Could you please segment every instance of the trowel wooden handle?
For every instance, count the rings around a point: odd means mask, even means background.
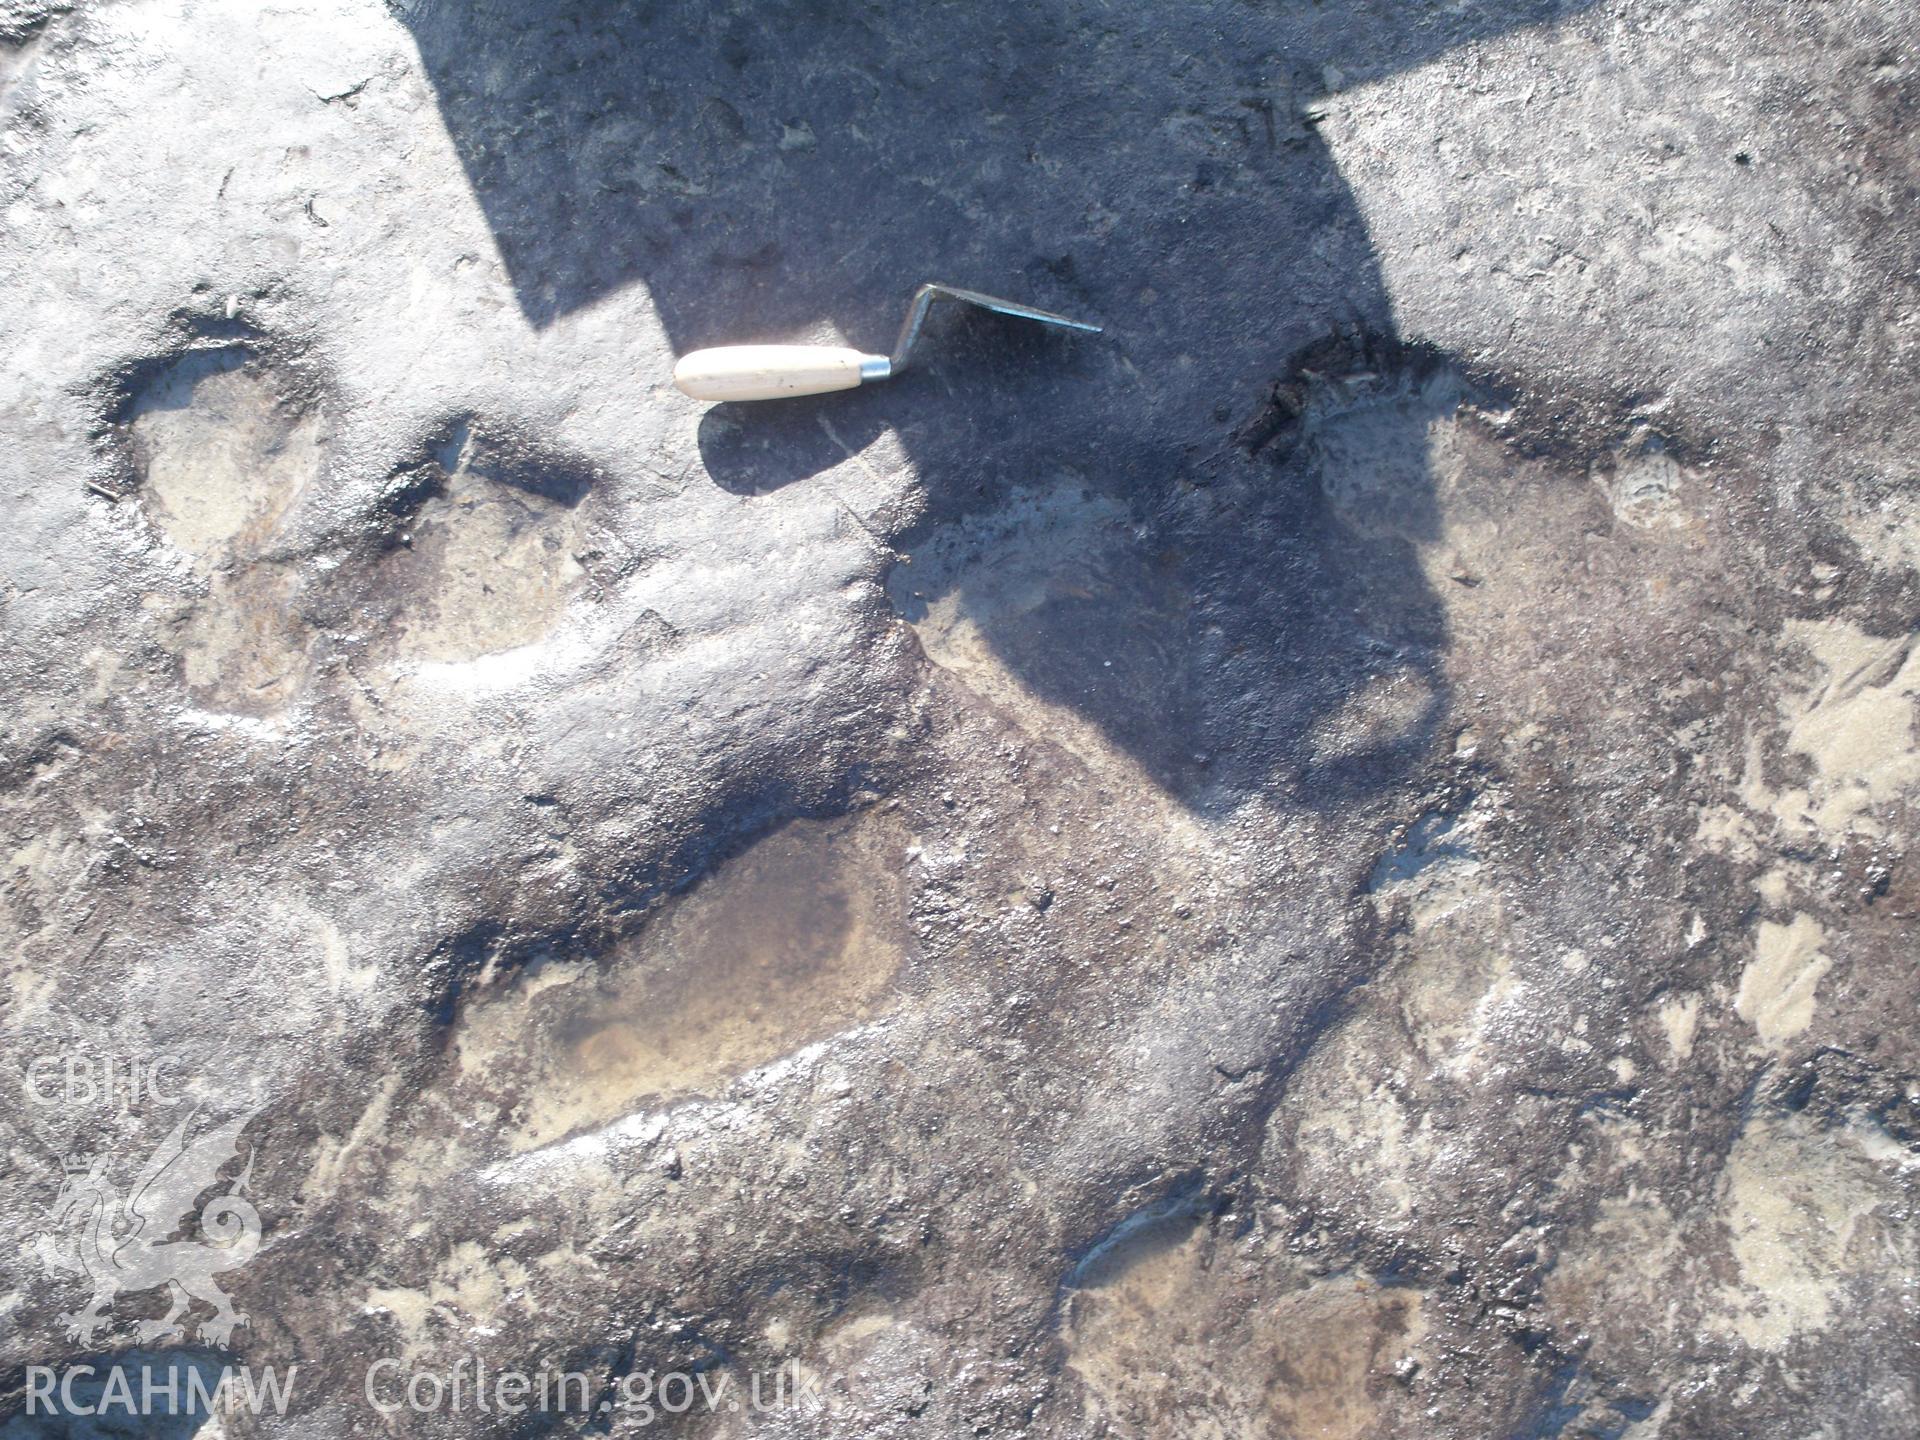
[[[868,380],[887,378],[891,367],[887,357],[870,355],[848,347],[804,345],[743,345],[710,348],[690,352],[677,362],[673,376],[676,387],[695,399],[714,401],[760,400],[825,393],[853,388]]]

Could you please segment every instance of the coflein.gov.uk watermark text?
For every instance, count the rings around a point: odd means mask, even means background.
[[[730,1371],[632,1371],[596,1384],[586,1374],[572,1371],[489,1369],[483,1361],[462,1358],[443,1371],[404,1368],[398,1359],[377,1360],[366,1373],[365,1398],[371,1406],[387,1416],[410,1410],[417,1413],[584,1414],[618,1412],[645,1425],[662,1416],[681,1416],[697,1408],[707,1413],[768,1413],[787,1410],[812,1415],[827,1408],[825,1378],[789,1360],[771,1371],[749,1372],[744,1385]]]

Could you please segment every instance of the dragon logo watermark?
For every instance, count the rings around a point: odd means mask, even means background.
[[[36,1252],[51,1270],[84,1276],[94,1288],[87,1304],[62,1318],[69,1337],[89,1346],[108,1322],[107,1314],[120,1294],[168,1287],[172,1301],[166,1316],[139,1324],[135,1333],[142,1344],[174,1344],[185,1340],[183,1317],[194,1300],[212,1307],[215,1313],[197,1324],[200,1341],[224,1347],[246,1319],[212,1277],[244,1266],[259,1249],[262,1222],[245,1193],[254,1162],[251,1151],[238,1177],[197,1209],[198,1238],[175,1238],[202,1195],[217,1184],[220,1170],[238,1154],[238,1137],[253,1116],[248,1114],[190,1137],[196,1114],[184,1116],[139,1169],[123,1196],[108,1179],[108,1157],[71,1157],[65,1163],[65,1179],[51,1210],[51,1231],[40,1238]]]

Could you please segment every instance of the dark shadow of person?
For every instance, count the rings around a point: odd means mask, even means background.
[[[1422,445],[1439,361],[1401,346],[1363,222],[1318,127],[1324,94],[1437,55],[1453,44],[1573,13],[1588,0],[1443,5],[1396,0],[1114,6],[1079,0],[1009,6],[765,3],[727,11],[698,0],[632,6],[581,0],[425,0],[402,8],[527,316],[541,326],[620,285],[643,282],[676,350],[752,340],[841,341],[884,352],[912,286],[931,278],[999,293],[1108,325],[1095,341],[962,312],[942,317],[909,374],[879,387],[802,402],[717,407],[700,426],[701,453],[717,483],[748,496],[806,480],[892,425],[929,499],[926,519],[891,541],[914,558],[889,587],[909,621],[974,638],[1030,694],[1094,727],[1170,793],[1205,813],[1277,784],[1297,803],[1336,807],[1401,772],[1444,716],[1444,617],[1417,560],[1436,528]],[[1329,506],[1317,438],[1327,423],[1361,427],[1359,450],[1403,471],[1392,527],[1355,526]]]

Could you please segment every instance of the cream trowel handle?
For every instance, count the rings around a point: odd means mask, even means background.
[[[695,399],[714,401],[758,400],[817,394],[854,388],[866,380],[884,379],[892,372],[888,357],[867,354],[848,347],[805,345],[743,345],[703,349],[688,353],[675,366],[673,378],[677,388]]]

